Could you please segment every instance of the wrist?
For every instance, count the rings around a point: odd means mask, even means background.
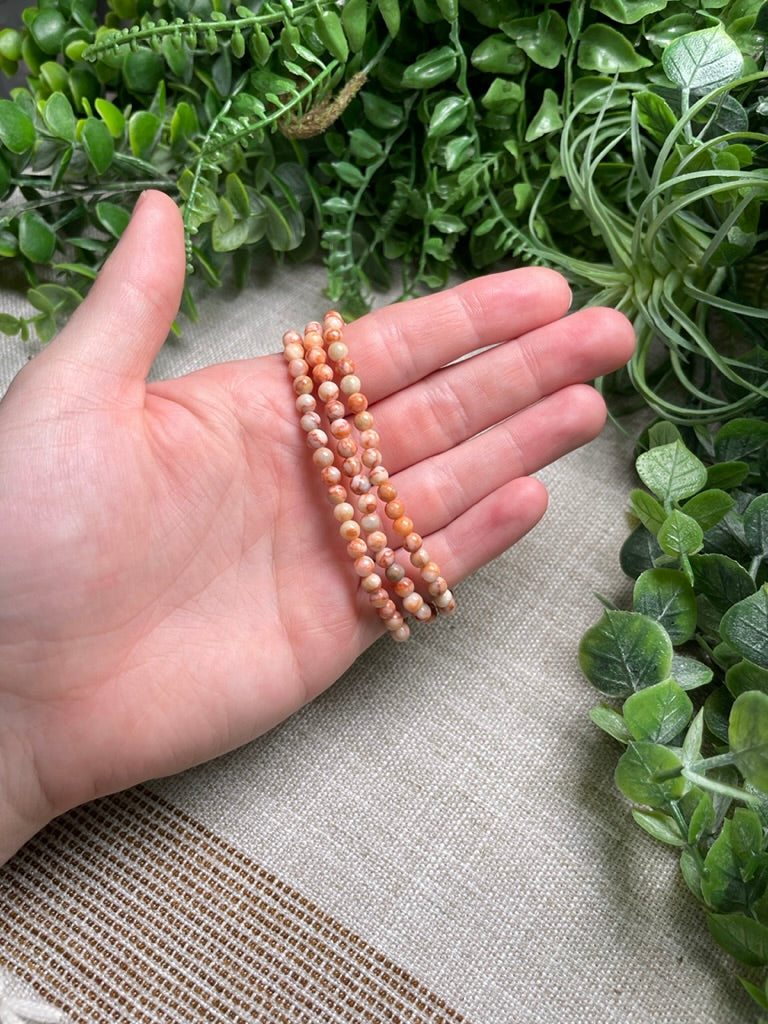
[[[25,759],[18,751],[20,744],[9,742],[0,732],[0,867],[53,818],[29,759]]]

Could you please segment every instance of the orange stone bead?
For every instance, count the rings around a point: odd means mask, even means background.
[[[413,522],[411,518],[405,515],[401,515],[400,517],[394,520],[393,525],[394,530],[403,537],[412,532],[413,530]]]
[[[395,499],[387,502],[385,506],[385,513],[387,517],[393,520],[396,520],[404,516],[405,507],[403,502]]]
[[[364,394],[359,392],[352,394],[350,394],[347,400],[347,408],[351,413],[356,414],[366,409],[368,405],[368,401]]]

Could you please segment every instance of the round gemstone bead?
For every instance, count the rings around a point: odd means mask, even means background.
[[[355,425],[360,432],[373,428],[374,419],[372,414],[367,410],[357,413],[354,419]]]
[[[360,392],[361,384],[359,377],[352,373],[342,376],[340,383],[340,389],[342,393],[349,396]]]
[[[353,456],[357,453],[357,444],[353,437],[342,437],[338,439],[337,448],[338,454],[343,458],[349,458]]]
[[[410,558],[411,564],[416,568],[421,569],[430,562],[429,555],[425,548],[422,547],[411,553]]]
[[[313,463],[320,468],[332,465],[334,461],[334,454],[328,447],[321,447],[313,451],[312,457]]]
[[[386,621],[385,626],[387,630],[392,631],[399,629],[403,625],[405,620],[399,612],[396,612],[396,614]]]
[[[330,431],[333,436],[337,438],[341,438],[349,436],[351,434],[352,428],[349,422],[343,418],[339,418],[332,423],[330,427]]]
[[[413,592],[403,598],[403,606],[405,610],[412,614],[416,613],[422,606],[424,602],[420,594]]]
[[[407,623],[405,622],[390,634],[396,642],[404,642],[408,640],[410,636],[410,629]]]
[[[307,375],[309,370],[309,363],[303,358],[292,359],[288,366],[288,370],[291,376],[295,378],[301,376]]]
[[[378,486],[377,492],[378,496],[382,501],[387,502],[394,501],[397,497],[397,488],[388,480]]]
[[[352,394],[350,394],[347,400],[347,407],[350,412],[355,415],[367,408],[368,401],[365,395],[359,392]]]
[[[420,621],[427,622],[431,621],[434,616],[433,611],[430,605],[424,603],[414,614],[415,618]]]
[[[383,547],[376,555],[375,561],[378,566],[384,569],[387,569],[395,563],[396,557],[394,550],[389,547]]]
[[[369,448],[378,447],[380,440],[380,436],[377,430],[371,429],[361,431],[360,436],[360,443],[363,448]]]
[[[355,456],[345,459],[342,465],[342,469],[345,475],[351,478],[361,473],[362,469],[362,464],[360,458]]]
[[[445,593],[448,589],[446,580],[442,576],[438,576],[437,579],[430,583],[427,588],[430,594],[435,598]]]
[[[389,598],[386,603],[378,609],[379,617],[383,620],[391,619],[393,615],[398,614],[397,608],[394,602]]]
[[[334,381],[325,381],[318,386],[318,396],[322,402],[329,402],[338,399],[339,393],[339,389],[337,385]]]
[[[368,515],[374,513],[378,506],[375,496],[367,492],[366,494],[359,496],[357,503],[358,509],[362,515]]]
[[[304,413],[316,410],[316,401],[313,395],[309,393],[301,393],[297,398],[295,404],[298,412],[303,415]]]
[[[390,599],[388,592],[385,588],[381,587],[377,590],[369,595],[369,601],[374,608],[383,608]]]
[[[294,391],[299,395],[311,393],[314,387],[314,383],[310,377],[305,375],[298,375],[293,382]]]
[[[302,338],[298,331],[291,329],[283,333],[282,341],[285,349],[286,349],[291,345],[301,345],[303,350],[303,345]],[[290,358],[287,355],[286,353],[286,358]]]
[[[367,553],[367,545],[365,540],[361,537],[357,537],[347,543],[347,552],[350,558],[355,559],[359,558]]]
[[[321,417],[317,412],[313,411],[304,414],[300,420],[300,425],[304,431],[308,432],[314,429],[320,428],[321,422]]]
[[[403,546],[406,551],[412,553],[421,548],[423,541],[421,535],[415,532],[411,532],[404,537],[403,542]]]
[[[327,486],[331,486],[339,484],[342,477],[341,470],[335,465],[323,467],[321,474],[321,479]]]
[[[375,564],[373,559],[369,555],[364,555],[355,560],[354,567],[357,574],[362,577],[368,576],[375,571]],[[379,586],[382,584],[379,581]]]
[[[356,495],[363,495],[368,493],[372,487],[368,476],[361,473],[354,476],[350,482],[350,488]]]
[[[356,520],[350,519],[342,522],[339,527],[339,533],[343,540],[349,542],[359,537],[360,535],[360,527]]]
[[[326,364],[319,364],[312,369],[311,375],[315,383],[318,385],[332,381],[333,377],[333,369]]]
[[[402,536],[405,536],[413,531],[413,522],[411,518],[405,515],[401,515],[393,521],[393,527],[396,532]]]
[[[295,359],[304,359],[305,355],[303,344],[300,341],[298,342],[293,341],[285,345],[283,356],[290,365]]]
[[[355,365],[353,361],[347,357],[346,357],[336,361],[336,372],[342,377],[344,377],[355,374]],[[359,390],[359,385],[355,390]]]
[[[446,589],[443,593],[435,596],[434,601],[435,606],[439,609],[447,608],[453,600],[453,596],[450,590]]]
[[[325,404],[325,412],[328,420],[332,422],[344,417],[346,412],[344,404],[338,400],[331,400]]]
[[[404,577],[396,583],[394,587],[395,592],[400,598],[404,598],[414,593],[415,586],[413,581],[409,577]]]
[[[387,568],[385,574],[391,582],[396,583],[402,579],[405,575],[405,570],[399,563],[395,562]]]
[[[330,504],[334,506],[346,502],[347,492],[345,488],[342,485],[338,484],[329,487],[327,491],[327,498]]]
[[[307,350],[304,356],[308,365],[313,368],[327,363],[327,358],[324,349],[320,347],[314,347]]]
[[[368,593],[373,593],[381,589],[382,581],[380,577],[377,573],[373,572],[363,578],[361,586],[364,591]]]
[[[387,536],[382,530],[375,530],[370,532],[367,539],[370,549],[375,552],[382,551],[387,545]]]
[[[328,435],[323,430],[315,428],[309,431],[306,436],[306,441],[310,448],[319,449],[327,445],[328,441]]]
[[[421,566],[421,578],[427,583],[433,583],[440,575],[440,569],[436,562],[430,560],[425,565]]]
[[[353,519],[354,515],[354,508],[349,502],[340,502],[335,505],[333,509],[333,514],[337,521],[342,522]]]
[[[348,348],[344,342],[340,340],[340,332],[328,329],[325,333],[325,340],[328,345],[328,357],[335,362],[344,358],[348,355]]]
[[[389,474],[383,464],[371,470],[369,476],[372,485],[378,487],[385,483],[388,480]]]
[[[361,520],[361,528],[367,533],[381,530],[381,520],[378,514],[372,513],[364,516]]]
[[[389,519],[396,520],[404,516],[405,510],[404,502],[395,499],[387,502],[385,506],[385,514]]]
[[[369,469],[381,464],[382,460],[382,455],[378,448],[371,447],[363,450],[361,458],[364,465]]]

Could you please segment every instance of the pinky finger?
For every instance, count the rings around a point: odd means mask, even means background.
[[[515,544],[537,524],[545,513],[548,502],[548,491],[539,480],[531,477],[521,477],[510,481],[474,505],[442,529],[425,538],[425,544],[451,586],[459,582]]]

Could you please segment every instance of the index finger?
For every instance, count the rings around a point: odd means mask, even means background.
[[[438,368],[478,349],[513,339],[561,318],[568,311],[571,301],[571,291],[565,279],[555,271],[540,267],[526,267],[479,277],[438,293],[376,310],[349,324],[345,330],[345,337],[366,395],[373,402],[420,380]]]

